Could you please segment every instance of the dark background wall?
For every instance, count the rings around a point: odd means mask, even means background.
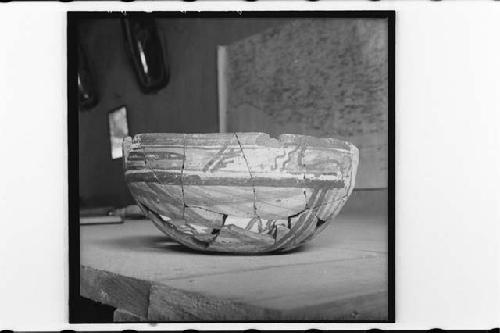
[[[97,19],[84,21],[80,28],[80,40],[86,51],[99,96],[99,102],[93,109],[79,113],[79,175],[80,199],[83,206],[92,205],[107,205],[122,206],[133,202],[123,178],[121,159],[112,160],[110,153],[107,113],[118,106],[126,105],[128,110],[129,133],[156,132],[203,133],[218,132],[217,67],[216,46],[228,44],[277,25],[287,23],[288,19],[226,19],[204,18],[170,19],[157,19],[157,23],[164,48],[165,57],[170,69],[170,83],[155,95],[145,95],[141,91],[126,53],[123,36],[119,19]]]

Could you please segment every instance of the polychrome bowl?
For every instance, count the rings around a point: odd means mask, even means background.
[[[125,178],[131,193],[143,211],[161,231],[174,240],[191,248],[207,252],[258,253],[291,250],[311,239],[327,226],[339,212],[351,193],[354,186],[359,157],[357,147],[347,142],[330,138],[319,138],[285,133],[276,140],[263,133],[219,133],[215,134],[138,134],[133,138],[127,137],[123,142]]]

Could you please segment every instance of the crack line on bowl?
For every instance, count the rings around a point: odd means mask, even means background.
[[[184,173],[186,157],[186,134],[183,134],[183,159],[181,171],[181,182],[182,202],[182,206],[183,204],[182,213],[183,219],[185,219],[185,211],[186,205],[185,201],[184,184]]]
[[[303,177],[304,183],[307,179],[306,174],[306,166],[304,162],[305,151],[306,149],[305,144],[304,146],[302,142],[300,142],[300,148],[298,156],[298,163],[303,169]],[[305,209],[312,208],[308,206],[308,203],[307,192],[305,188],[303,189],[304,199],[304,205]]]
[[[254,180],[252,173],[250,169],[248,161],[243,149],[242,145],[236,132],[234,135],[237,140],[239,146],[246,165],[249,173],[250,179],[252,184],[253,196],[253,206],[254,214],[257,218],[261,219],[259,215],[257,214],[256,197],[256,192]]]

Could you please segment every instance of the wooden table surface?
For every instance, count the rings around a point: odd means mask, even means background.
[[[81,245],[80,296],[115,307],[114,321],[241,321],[332,320],[387,320],[388,311],[387,236],[387,217],[345,216],[341,215],[316,238],[298,250],[286,254],[268,255],[236,255],[204,254],[193,251],[168,239],[148,221],[130,221],[120,224],[81,226]]]

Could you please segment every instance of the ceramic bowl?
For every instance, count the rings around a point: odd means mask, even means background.
[[[359,158],[357,148],[348,142],[331,138],[320,138],[291,134],[282,134],[277,140],[264,133],[218,133],[214,134],[138,134],[133,139],[129,137],[123,141],[125,178],[131,193],[138,204],[159,230],[174,240],[193,249],[209,252],[260,253],[291,250],[311,239],[327,226],[339,212],[353,190]]]

